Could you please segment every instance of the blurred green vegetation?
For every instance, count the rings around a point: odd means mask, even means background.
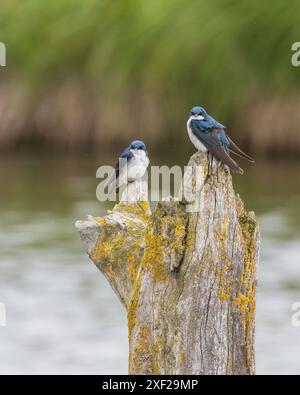
[[[7,69],[0,69],[0,81],[17,80],[17,85],[26,91],[26,110],[16,112],[27,119],[21,124],[17,123],[16,140],[27,141],[23,134],[29,130],[28,139],[38,136],[48,136],[56,127],[61,131],[52,138],[44,137],[51,144],[59,140],[61,135],[72,134],[72,123],[60,121],[66,115],[56,115],[57,122],[47,128],[49,115],[36,122],[37,108],[46,97],[56,97],[61,86],[68,80],[80,90],[77,106],[87,106],[85,116],[91,120],[74,122],[81,127],[82,133],[73,133],[73,138],[63,138],[63,144],[85,142],[90,145],[93,141],[109,142],[108,131],[112,142],[120,138],[120,127],[124,128],[121,139],[129,138],[131,133],[146,134],[153,142],[164,141],[161,131],[167,132],[172,136],[182,135],[188,110],[192,105],[200,104],[224,123],[236,130],[232,133],[246,146],[251,145],[259,151],[259,133],[268,135],[263,141],[267,150],[280,147],[282,131],[278,131],[276,143],[272,140],[273,125],[263,122],[261,133],[253,131],[259,124],[267,110],[269,119],[277,115],[278,110],[286,105],[280,116],[287,134],[290,149],[300,148],[299,125],[299,116],[294,114],[299,106],[300,68],[294,68],[291,64],[291,44],[300,40],[300,0],[250,1],[224,0],[170,0],[166,1],[158,0],[88,0],[82,1],[46,0],[6,0],[1,2],[0,25],[0,38],[7,46]],[[74,105],[69,108],[67,103],[65,111],[77,112]],[[49,108],[58,100],[54,99],[44,105]],[[68,102],[66,98],[59,103],[61,107]],[[117,120],[118,116],[124,118],[124,123]],[[0,135],[7,133],[0,128]],[[140,131],[131,131],[136,126]],[[257,116],[257,123],[252,120]]]

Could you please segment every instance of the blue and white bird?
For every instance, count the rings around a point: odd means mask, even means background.
[[[206,111],[204,108],[197,106],[191,109],[187,123],[188,134],[191,141],[198,151],[204,152],[208,151],[216,158],[228,166],[233,171],[242,174],[244,173],[237,163],[230,157],[229,153],[231,152],[251,162],[255,162],[252,158],[243,152],[228,136],[225,131],[226,127],[217,121],[211,116]]]
[[[114,189],[118,194],[120,186],[126,185],[131,182],[135,181],[143,177],[146,171],[149,164],[149,160],[147,151],[144,142],[138,140],[134,140],[122,153],[118,159],[113,173],[107,181],[106,183],[111,193]]]

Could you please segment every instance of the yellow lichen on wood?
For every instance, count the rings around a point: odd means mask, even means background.
[[[152,333],[148,324],[137,317],[141,295],[141,289],[142,269],[140,271],[132,293],[128,310],[128,330],[129,344],[132,340],[133,336],[133,330],[136,339],[134,348],[130,344],[129,351],[130,349],[129,358],[129,371],[133,371],[137,374],[141,373],[146,374],[158,374],[158,366],[157,357],[158,345],[152,340]]]
[[[249,301],[250,301],[249,297],[246,296],[240,292],[237,292],[237,295],[234,299],[233,297],[233,301],[238,308],[240,312],[245,312],[249,310]]]
[[[181,262],[183,258],[186,248],[187,224],[187,217],[185,212],[182,208],[178,209],[175,215],[169,217],[169,233],[167,238],[168,242],[168,251],[170,251],[171,257],[171,264],[177,268]],[[173,267],[170,268],[173,269]]]
[[[218,241],[220,246],[218,251],[219,253],[219,265],[217,266],[217,270],[219,274],[219,301],[227,301],[231,297],[232,285],[232,280],[231,271],[233,267],[227,250],[229,231],[229,227],[230,223],[228,217],[225,217],[221,224],[221,226],[215,230],[216,238]]]
[[[118,203],[108,215],[102,218],[95,219],[99,225],[98,232],[98,239],[90,256],[93,261],[105,274],[111,285],[119,297],[126,307],[129,301],[129,296],[132,286],[136,279],[141,262],[144,246],[144,236],[146,227],[151,214],[150,207],[148,202],[139,201],[135,203]]]
[[[164,281],[167,275],[167,269],[164,264],[164,243],[165,241],[162,235],[158,234],[153,228],[151,223],[146,233],[146,243],[145,252],[142,264],[144,270],[150,272],[152,276],[153,283],[158,283],[156,282]]]
[[[157,359],[158,357],[158,344],[152,342],[152,332],[147,324],[141,324],[138,329],[138,333],[137,335],[139,340],[135,348],[134,352],[133,361],[135,373],[151,374],[155,375],[159,374],[159,363]]]
[[[237,374],[254,373],[253,337],[255,304],[255,273],[258,248],[256,222],[252,215],[245,212],[242,201],[234,194],[230,171],[209,155],[197,152],[191,159],[190,164],[205,167],[197,176],[200,180],[195,207],[199,211],[185,210],[184,204],[173,199],[159,203],[152,216],[148,202],[131,203],[122,201],[105,217],[94,220],[89,218],[86,228],[79,224],[79,228],[90,256],[109,281],[127,310],[128,318],[129,353],[129,374]],[[192,184],[197,181],[192,171],[190,180]]]
[[[138,314],[141,299],[147,298],[149,305],[147,308],[153,311],[162,311],[164,300],[156,297],[156,293],[167,285],[173,260],[177,260],[183,253],[184,249],[186,229],[186,220],[184,211],[180,204],[171,202],[172,203],[158,204],[155,212],[149,221],[145,236],[145,249],[139,272],[138,279],[135,283],[128,310],[128,328],[130,343],[134,338],[134,349],[130,345],[131,353],[129,358],[130,364],[130,370],[139,373],[159,374],[161,367],[158,361],[159,355],[165,355],[165,342],[166,336],[162,335],[158,337],[148,336],[149,325],[145,321],[145,317]],[[141,279],[147,282],[148,294],[144,296]],[[180,206],[178,214],[176,210]],[[148,319],[152,318],[147,316]]]
[[[256,286],[255,282],[256,264],[255,260],[256,242],[256,238],[253,236],[256,231],[257,225],[256,221],[245,212],[239,219],[239,223],[242,231],[244,246],[244,257],[243,268],[241,278],[241,286],[242,284],[244,289],[243,300],[244,302],[239,304],[243,306],[247,300],[248,308],[245,310],[248,311],[248,318],[252,319],[254,316],[254,312],[255,306],[253,306],[253,302],[255,299]]]
[[[234,301],[240,311],[244,327],[245,335],[246,357],[248,361],[248,366],[252,366],[254,365],[250,362],[254,360],[254,348],[252,342],[253,340],[251,334],[253,334],[255,319],[256,299],[255,301],[256,291],[256,266],[255,255],[257,247],[256,246],[256,239],[255,234],[257,230],[257,221],[245,211],[244,211],[239,218],[239,224],[242,232],[244,245],[244,255],[243,270],[241,276],[241,288],[244,292],[238,292]],[[255,374],[255,371],[249,371],[250,374]]]
[[[126,240],[123,234],[119,234],[115,237],[113,239],[110,237],[110,233],[108,229],[106,229],[106,235],[100,237],[92,254],[91,258],[96,261],[101,263],[103,265],[107,264],[110,262],[115,262],[119,255],[122,247],[125,245]]]
[[[105,218],[102,217],[98,217],[97,220],[97,222],[101,225],[106,225]]]
[[[151,272],[154,283],[165,281],[171,268],[167,266],[166,262],[170,261],[170,264],[180,261],[185,249],[186,223],[186,217],[183,208],[173,213],[174,212],[169,213],[159,204],[150,222],[146,232],[146,247],[142,265],[145,271]],[[177,204],[173,205],[177,208]]]
[[[142,221],[147,222],[151,214],[151,211],[150,206],[148,201],[139,201],[135,203],[131,203],[121,202],[116,205],[114,209],[115,210],[122,214],[123,213],[127,215],[130,214],[135,217]]]
[[[140,297],[141,279],[141,272],[139,272],[133,285],[130,296],[130,301],[129,301],[127,317],[128,317],[128,332],[129,338],[130,338],[132,331],[136,324],[137,309]]]

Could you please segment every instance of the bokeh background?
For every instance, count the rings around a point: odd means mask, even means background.
[[[95,193],[98,182],[95,177],[97,166],[115,163],[117,156],[132,138],[142,138],[147,144],[153,164],[185,165],[194,150],[186,135],[186,118],[191,105],[200,104],[227,127],[231,136],[257,160],[254,167],[240,161],[247,174],[234,177],[235,186],[249,208],[257,213],[261,225],[262,242],[257,303],[257,323],[256,338],[257,372],[273,374],[300,373],[300,327],[292,327],[292,304],[300,300],[300,160],[300,68],[291,66],[292,43],[300,40],[300,3],[296,0],[284,1],[184,0],[115,0],[51,0],[1,0],[0,39],[7,46],[7,66],[0,68],[0,300],[7,307],[7,327],[0,327],[0,373],[127,373],[127,340],[126,315],[109,286],[89,261],[73,226],[76,219],[85,218],[87,214],[104,215],[110,205],[97,202]]]

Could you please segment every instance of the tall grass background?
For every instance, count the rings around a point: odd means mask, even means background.
[[[258,154],[269,155],[278,152],[289,156],[300,153],[300,69],[291,65],[292,43],[300,40],[300,4],[299,0],[251,1],[223,0],[165,0],[87,0],[83,1],[47,0],[2,0],[0,16],[0,40],[7,46],[7,68],[0,68],[0,148],[6,150],[21,149],[26,146],[68,150],[101,149],[104,144],[125,144],[132,138],[142,138],[154,146],[163,147],[167,144],[187,145],[185,124],[189,108],[196,104],[203,105],[210,113],[227,126],[230,133],[244,147]]]

